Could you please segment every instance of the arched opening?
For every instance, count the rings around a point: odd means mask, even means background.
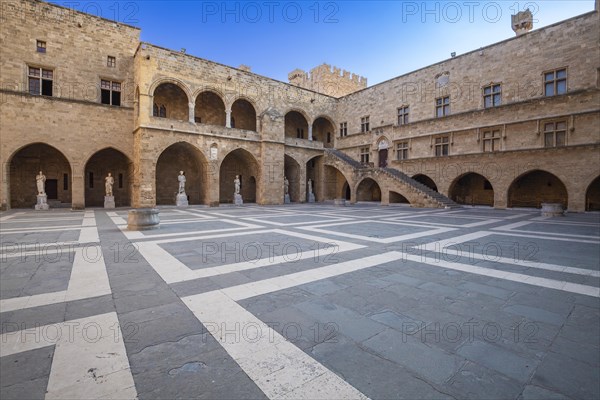
[[[600,175],[590,184],[586,192],[586,211],[600,211]]]
[[[106,148],[95,153],[87,162],[85,168],[84,182],[85,188],[85,205],[89,207],[100,207],[104,205],[105,187],[105,179],[110,172],[114,180],[113,189],[113,194],[116,207],[130,206],[130,198],[133,169],[133,163],[121,152],[112,148]]]
[[[433,180],[428,176],[423,174],[418,174],[414,176],[411,178],[431,189],[437,192],[438,190],[437,186]]]
[[[312,182],[313,193],[316,201],[321,201],[324,199],[323,192],[321,186],[323,179],[322,175],[324,170],[323,156],[316,156],[309,160],[306,164],[306,177],[307,181],[306,190],[306,199],[308,199],[308,191],[309,189],[308,180],[311,180]]]
[[[364,178],[359,184],[357,188],[357,201],[380,202],[381,200],[381,190],[379,184],[371,178]]]
[[[165,118],[184,121],[189,121],[189,113],[188,98],[184,90],[175,84],[171,83],[162,83],[154,90],[153,97],[153,116],[156,117]]]
[[[200,123],[221,126],[226,126],[226,116],[225,105],[220,96],[213,92],[209,91],[203,91],[196,97],[195,108],[195,122]]]
[[[348,182],[346,178],[341,171],[336,168],[332,166],[324,166],[324,197],[326,200],[343,199],[350,200],[350,195]]]
[[[206,168],[207,164],[204,156],[200,150],[188,143],[182,142],[178,142],[167,147],[159,156],[156,167],[156,205],[175,205],[179,187],[178,177],[182,170],[186,178],[185,191],[188,197],[188,201],[190,205],[197,204],[205,204],[207,189]]]
[[[308,139],[308,124],[307,120],[304,115],[297,111],[289,111],[285,116],[285,137],[289,138],[300,139]]]
[[[334,127],[332,123],[327,118],[323,117],[318,117],[313,123],[312,133],[314,141],[319,141],[324,143],[324,147],[333,147]]]
[[[392,191],[390,191],[389,196],[389,203],[410,204],[410,203],[407,198],[400,194],[396,192]]]
[[[452,200],[460,204],[494,206],[494,191],[490,182],[482,175],[475,173],[468,173],[456,179],[449,189],[449,195]]]
[[[41,143],[36,143],[24,147],[14,154],[11,159],[9,168],[10,204],[11,208],[33,208],[37,201],[37,194],[36,177],[40,170],[46,176],[45,190],[50,208],[70,207],[72,202],[72,173],[70,164],[66,157],[57,149],[49,145]]]
[[[566,188],[560,179],[548,172],[540,170],[535,170],[524,174],[513,181],[508,190],[508,207],[526,207],[541,208],[541,203],[560,203],[566,208],[568,201],[568,196]]]
[[[240,180],[240,190],[244,203],[256,203],[257,178],[259,175],[259,170],[258,163],[251,153],[243,149],[236,149],[228,154],[221,163],[220,170],[220,203],[233,203],[234,199],[234,181],[237,174]]]
[[[233,104],[231,108],[231,127],[234,128],[247,130],[256,131],[256,112],[252,104],[248,101],[244,99],[237,99]]]
[[[284,155],[284,173],[286,178],[288,179],[289,185],[288,189],[291,202],[302,202],[304,199],[301,198],[300,191],[301,175],[300,164],[293,158],[287,155]]]

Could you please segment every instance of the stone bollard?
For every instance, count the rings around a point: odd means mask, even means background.
[[[561,203],[542,203],[541,215],[544,217],[549,217],[564,216],[564,212],[563,207]]]
[[[160,221],[159,216],[159,210],[154,208],[142,208],[138,209],[133,209],[128,212],[128,230],[136,231],[158,229]]]

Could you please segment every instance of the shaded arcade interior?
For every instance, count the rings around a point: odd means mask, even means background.
[[[105,179],[110,172],[114,179],[113,190],[113,194],[116,207],[130,206],[130,197],[133,172],[133,163],[121,152],[112,148],[108,148],[99,151],[92,156],[87,163],[85,169],[85,205],[92,207],[101,207],[104,205],[105,187]]]
[[[481,175],[476,173],[468,173],[456,179],[450,187],[449,192],[449,197],[458,204],[471,205],[483,205],[492,207],[494,204],[494,190],[488,179]]]
[[[244,203],[255,203],[257,198],[257,189],[259,173],[259,169],[258,162],[251,153],[243,149],[236,149],[228,154],[221,163],[219,180],[219,195],[220,203],[234,203],[234,181],[237,174],[240,180],[240,190]]]
[[[159,156],[156,166],[156,177],[155,181],[156,189],[156,205],[175,205],[179,186],[178,178],[180,171],[183,171],[186,177],[186,181],[185,190],[188,197],[189,204],[206,204],[206,189],[207,185],[206,178],[206,161],[200,150],[187,143],[179,142],[167,147]]]

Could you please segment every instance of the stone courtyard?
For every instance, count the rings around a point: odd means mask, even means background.
[[[127,230],[127,209],[37,212],[17,209],[1,213],[0,315],[1,329],[1,399],[167,398],[241,398],[570,399],[599,399],[600,351],[600,213],[568,214],[563,218],[542,218],[535,210],[496,210],[489,208],[421,209],[360,203],[346,208],[325,204],[274,206],[160,208],[160,229],[140,232]]]

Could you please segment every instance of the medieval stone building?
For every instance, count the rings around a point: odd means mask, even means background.
[[[35,0],[21,0],[3,4],[0,32],[1,101],[0,108],[0,201],[2,209],[34,206],[36,199],[35,175],[41,169],[47,177],[46,189],[51,207],[80,208],[103,205],[104,178],[110,171],[115,178],[114,193],[118,206],[138,207],[175,204],[178,171],[185,170],[190,204],[216,205],[232,202],[234,176],[241,175],[241,192],[246,203],[281,204],[284,198],[283,179],[287,177],[292,202],[306,202],[308,180],[312,179],[317,202],[338,199],[439,207],[461,204],[506,207],[539,207],[541,202],[560,202],[575,212],[600,209],[600,70],[598,10],[530,32],[531,25],[517,20],[516,36],[367,88],[366,79],[324,64],[307,73],[298,69],[289,74],[290,84],[255,74],[248,68],[235,68],[139,41],[140,29]]]

